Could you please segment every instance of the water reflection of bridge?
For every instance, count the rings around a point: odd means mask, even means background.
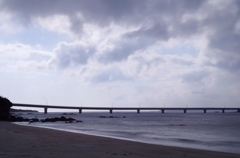
[[[238,112],[240,112],[240,106],[239,108],[235,108],[217,107],[202,107],[204,108],[198,107],[197,108],[193,107],[184,108],[178,107],[157,107],[84,107],[66,106],[59,106],[43,105],[25,104],[23,104],[13,103],[13,107],[17,107],[15,106],[22,107],[27,107],[40,108],[44,108],[44,113],[47,114],[47,112],[48,108],[63,109],[75,109],[79,110],[79,113],[82,113],[83,110],[109,110],[110,114],[111,112],[112,114],[113,110],[136,110],[138,114],[139,112],[140,114],[140,109],[141,111],[146,110],[159,110],[163,113],[167,110],[181,110],[185,113],[189,110],[200,110],[204,112],[205,114],[207,111],[208,110],[221,110],[223,114],[227,110],[235,110]]]

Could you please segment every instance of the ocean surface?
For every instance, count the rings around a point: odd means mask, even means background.
[[[240,113],[233,112],[219,113],[184,113],[167,113],[162,114],[161,112],[142,112],[139,114],[132,112],[107,113],[99,112],[86,112],[81,114],[73,113],[77,115],[62,115],[62,113],[50,113],[46,114],[40,113],[22,113],[22,117],[27,118],[36,118],[40,119],[64,116],[64,117],[68,118],[70,117],[84,122],[74,123],[57,122],[53,123],[43,123],[39,122],[30,124],[25,122],[16,124],[41,127],[73,132],[114,138],[148,143],[153,144],[200,149],[216,151],[220,151],[240,154]],[[118,118],[102,118],[98,116],[105,116],[107,117],[112,116]]]

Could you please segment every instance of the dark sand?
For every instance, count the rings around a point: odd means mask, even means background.
[[[153,158],[198,158],[240,158],[240,154],[236,154],[217,152],[207,151],[191,149],[172,147],[168,147],[159,145],[154,145],[142,143],[135,142],[102,137],[86,135],[41,128],[33,127],[22,126],[14,124],[7,122],[0,122],[0,158],[7,158],[11,157],[17,158],[21,157],[48,158],[48,157],[55,158],[86,158],[84,157],[91,158],[99,157],[104,158],[117,158],[121,157],[142,158],[142,157],[147,158],[155,157]]]

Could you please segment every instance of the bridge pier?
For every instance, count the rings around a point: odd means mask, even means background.
[[[82,109],[79,109],[79,114],[83,113],[82,112]]]
[[[137,113],[140,113],[140,109],[137,109]]]
[[[47,107],[44,107],[44,113],[47,114]]]
[[[164,113],[164,109],[160,110],[163,112],[161,113]]]
[[[206,113],[206,111],[208,110],[204,109],[204,113]]]
[[[184,113],[188,112],[187,111],[187,109],[184,109]]]
[[[114,110],[110,109],[110,113],[112,113],[112,111]]]
[[[225,113],[225,109],[222,109],[222,113]]]

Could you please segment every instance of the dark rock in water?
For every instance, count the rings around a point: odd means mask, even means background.
[[[64,123],[73,123],[73,120],[69,120],[71,121],[67,121]],[[78,120],[75,121],[78,122],[82,122],[84,121]]]
[[[99,116],[99,118],[119,118],[121,117],[113,116]]]
[[[35,118],[31,119],[30,118],[29,125],[30,123],[39,122],[39,119]]]
[[[75,121],[75,119],[71,118],[66,118],[63,116],[59,117],[61,118],[56,117],[54,118],[50,118],[42,119],[41,122],[50,122],[63,121],[67,121],[65,122],[70,121]]]
[[[125,116],[122,118],[127,118]]]
[[[31,121],[27,118],[24,118],[19,116],[11,116],[9,120],[9,121],[14,122],[28,122]]]

